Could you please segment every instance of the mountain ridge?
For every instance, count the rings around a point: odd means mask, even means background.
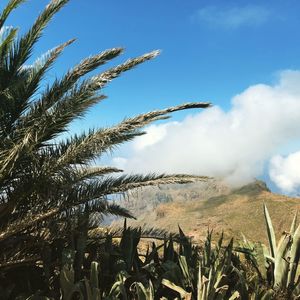
[[[264,181],[257,180],[239,188],[232,189],[222,182],[215,181],[210,183],[199,183],[177,186],[166,186],[158,188],[149,188],[145,190],[138,191],[134,194],[129,195],[129,199],[123,201],[122,205],[130,209],[137,218],[137,220],[129,220],[128,224],[132,226],[154,227],[174,232],[176,232],[178,225],[190,236],[197,242],[201,242],[204,238],[208,229],[212,229],[216,239],[224,230],[225,238],[229,239],[233,236],[236,240],[241,239],[243,234],[252,241],[261,241],[267,244],[267,239],[263,213],[263,202],[267,205],[278,237],[283,232],[289,230],[294,214],[300,207],[300,199],[272,193]]]

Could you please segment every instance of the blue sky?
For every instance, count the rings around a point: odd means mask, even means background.
[[[228,109],[230,98],[250,85],[260,82],[271,82],[276,71],[284,69],[300,69],[300,46],[299,37],[300,19],[297,13],[300,8],[300,1],[208,1],[202,1],[156,0],[152,1],[136,0],[125,1],[71,0],[69,4],[58,14],[47,29],[36,50],[37,55],[72,37],[77,37],[77,42],[68,49],[53,71],[53,75],[58,74],[84,57],[110,47],[121,46],[126,47],[126,52],[121,59],[138,55],[153,49],[161,49],[163,54],[154,61],[149,62],[112,83],[107,93],[111,98],[102,106],[108,119],[118,120],[124,116],[155,108],[162,107],[188,100],[209,100]],[[8,23],[19,25],[22,29],[27,28],[49,0],[30,0],[13,14]],[[223,12],[223,17],[234,9],[238,12],[251,10],[263,15],[256,25],[255,13],[233,28],[217,18],[209,21],[201,17],[201,11],[207,9],[208,13]]]
[[[232,110],[231,98],[243,92],[249,87],[262,83],[271,86],[275,85],[282,70],[300,70],[300,41],[299,36],[300,20],[299,16],[300,2],[295,0],[283,1],[278,0],[268,1],[202,1],[156,0],[152,1],[136,0],[120,1],[82,0],[71,0],[69,4],[56,16],[49,26],[35,51],[37,56],[49,49],[75,36],[77,40],[65,53],[48,75],[47,79],[51,80],[85,57],[110,47],[121,46],[127,50],[123,56],[114,61],[118,63],[130,57],[136,56],[155,49],[161,49],[162,53],[158,58],[131,71],[111,83],[106,92],[109,98],[89,112],[85,120],[73,124],[73,131],[85,127],[96,127],[115,123],[127,116],[188,101],[209,101],[226,113]],[[30,0],[11,16],[7,25],[18,25],[23,33],[49,1],[47,0]],[[299,144],[294,137],[271,151],[270,155],[286,155],[298,149]],[[175,113],[173,120],[180,122],[192,112]],[[271,158],[264,160],[264,168]],[[258,176],[267,176],[267,171]]]

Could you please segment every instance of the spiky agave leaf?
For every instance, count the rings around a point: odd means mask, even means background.
[[[168,231],[161,228],[151,227],[150,226],[145,224],[145,225],[137,228],[133,226],[129,227],[133,230],[141,229],[141,238],[144,239],[149,239],[160,240],[162,241],[171,236],[174,241],[176,242],[180,242],[181,240],[180,234],[173,232]],[[121,238],[122,234],[124,230],[124,226],[123,227],[112,225],[110,226],[98,226],[94,228],[92,228],[89,232],[89,236],[91,240],[96,242],[102,239],[104,239],[109,235],[113,238],[117,239]],[[125,227],[126,230],[128,228],[126,227]]]
[[[298,225],[298,227],[294,230],[290,232],[293,232],[292,237],[292,243],[289,255],[290,259],[289,265],[289,269],[287,283],[287,287],[293,286],[295,284],[296,280],[297,269],[298,269],[300,257],[300,225]],[[296,214],[291,227],[293,228],[296,221],[295,220],[297,216],[297,214]]]
[[[286,256],[290,249],[290,247],[292,243],[292,239],[290,235],[288,234],[284,234],[281,238],[276,249],[275,263],[274,266],[274,287],[277,288],[281,287],[285,287],[287,282],[289,269],[289,263],[286,259]]]
[[[296,211],[296,212],[293,219],[290,229],[290,234],[293,236],[296,230],[297,223],[298,219],[298,211]]]
[[[269,243],[272,257],[275,258],[276,258],[276,242],[275,233],[272,222],[266,205],[264,204],[263,206],[265,219],[266,223],[268,238]]]

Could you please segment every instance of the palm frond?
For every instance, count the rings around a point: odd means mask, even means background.
[[[104,87],[107,83],[114,79],[118,77],[124,72],[130,70],[136,66],[147,61],[152,59],[159,55],[160,52],[157,50],[150,52],[138,57],[131,59],[128,60],[124,63],[110,69],[100,74],[93,77],[89,83],[91,88],[96,89],[100,89]]]
[[[28,228],[32,227],[38,223],[43,221],[50,217],[51,217],[58,213],[60,211],[56,208],[53,209],[48,211],[47,212],[32,216],[33,215],[30,215],[16,222],[0,232],[0,242],[23,231]]]
[[[189,183],[197,181],[206,181],[210,178],[202,176],[180,175],[160,175],[150,174],[148,175],[125,175],[117,177],[108,177],[101,181],[89,182],[81,186],[76,186],[73,190],[69,190],[68,193],[60,204],[51,203],[54,207],[45,212],[35,213],[14,224],[12,224],[5,230],[0,233],[0,241],[10,236],[22,231],[63,212],[69,209],[75,209],[79,206],[88,203],[102,203],[103,200],[107,195],[119,193],[124,193],[130,190],[148,186],[152,186],[164,184],[180,184]]]
[[[38,116],[43,112],[45,112],[48,110],[59,101],[61,101],[62,96],[69,91],[80,78],[85,75],[92,71],[96,68],[104,64],[108,61],[116,57],[122,53],[123,49],[121,48],[113,48],[104,51],[96,55],[91,57],[84,60],[68,72],[61,80],[57,80],[53,83],[51,87],[48,87],[42,95],[41,99],[35,103],[31,108],[26,118],[29,120]]]
[[[155,186],[169,184],[183,184],[195,182],[200,181],[207,181],[212,179],[206,176],[198,176],[182,174],[167,175],[163,174],[159,175],[153,174],[146,175],[125,175],[117,177],[118,178],[109,177],[105,179],[97,185],[95,185],[95,192],[103,190],[104,194],[110,194],[123,193],[133,189],[135,189],[147,186]]]
[[[106,196],[121,193],[125,193],[131,190],[147,186],[156,186],[164,184],[182,184],[189,183],[197,181],[205,181],[209,180],[209,177],[202,176],[182,175],[163,175],[149,174],[147,175],[124,175],[116,177],[117,176],[107,176],[101,180],[93,181],[86,182],[85,184],[75,186],[74,189],[68,191],[66,197],[61,204],[61,207],[64,208],[80,205],[92,200],[101,199]]]
[[[6,58],[8,53],[12,50],[13,44],[17,35],[18,29],[14,28],[10,26],[3,26],[0,30],[0,65],[3,66],[4,64],[5,58]]]
[[[71,40],[49,51],[30,66],[23,66],[21,71],[23,74],[23,79],[14,89],[7,90],[7,96],[9,92],[8,100],[10,105],[6,105],[5,109],[5,113],[1,117],[1,125],[2,129],[5,128],[6,132],[11,132],[13,127],[19,125],[23,126],[22,118],[22,114],[26,111],[30,104],[30,99],[37,91],[41,83],[41,81],[45,73],[51,66],[62,52],[64,48],[71,44],[75,40]]]
[[[68,217],[69,217],[81,211],[86,207],[88,207],[90,213],[94,213],[96,212],[102,215],[112,215],[119,216],[127,218],[133,218],[132,214],[126,209],[115,203],[109,203],[108,201],[99,199],[101,200],[94,201],[85,201],[84,204],[88,206],[81,206],[80,204],[71,206],[68,208],[54,208],[46,212],[31,214],[16,222],[12,222],[7,229],[0,232],[0,242],[7,239],[12,236],[29,229],[50,218],[54,218],[55,215],[58,220],[64,220],[66,211],[68,212]]]
[[[123,170],[117,168],[111,167],[87,167],[89,168],[84,168],[77,173],[76,176],[76,180],[79,182],[84,180],[88,180],[93,179],[96,177],[106,175],[112,173],[124,172],[123,171]]]
[[[105,86],[108,82],[117,77],[122,73],[131,69],[139,64],[151,59],[158,55],[158,51],[154,51],[130,60],[96,76],[84,81],[79,86],[75,85],[67,95],[53,107],[49,115],[51,119],[46,121],[45,124],[40,124],[39,126],[44,131],[46,130],[45,126],[47,126],[47,131],[50,132],[52,127],[54,129],[54,133],[48,134],[42,138],[49,139],[55,137],[55,133],[63,131],[68,124],[75,119],[83,115],[86,111],[89,108],[96,103],[106,98],[104,95],[97,95],[96,93]],[[90,64],[95,68],[95,66],[99,60],[99,59],[91,60]],[[119,54],[120,49],[116,52]]]
[[[0,17],[0,28],[1,30],[4,24],[11,12],[15,9],[20,5],[26,1],[27,0],[10,0],[6,6],[3,10]]]
[[[18,70],[27,60],[31,55],[33,47],[40,37],[43,30],[52,18],[69,0],[52,0],[47,6],[45,10],[41,13],[33,25],[30,29],[20,40],[16,45],[13,52],[11,53],[10,62],[8,69],[11,76],[14,76]]]
[[[34,139],[30,138],[31,149],[42,145],[43,142],[50,140],[56,137],[56,135],[64,131],[68,124],[75,119],[83,115],[87,109],[106,97],[103,95],[96,95],[96,92],[112,79],[118,76],[123,72],[126,71],[143,62],[153,58],[157,55],[157,51],[155,51],[130,60],[101,74],[100,76],[96,76],[91,79],[85,81],[78,86],[76,85],[72,89],[63,99],[56,104],[49,113],[45,113],[43,117],[36,123],[31,131],[36,130],[33,135]],[[26,139],[28,139],[27,135]]]
[[[111,134],[112,127],[107,129],[91,130],[87,133],[83,133],[80,135],[75,135],[68,139],[66,139],[54,147],[53,152],[53,157],[57,157],[55,165],[57,169],[65,165],[72,164],[85,164],[101,155],[106,151],[111,149],[119,144],[133,140],[136,137],[144,134],[144,132],[124,133],[115,131],[116,134]]]
[[[28,98],[36,92],[38,85],[42,79],[46,71],[52,66],[55,61],[63,51],[64,49],[75,41],[75,39],[72,39],[68,41],[49,51],[40,58],[36,60],[33,64],[34,65],[24,67],[28,69],[28,76],[27,85],[24,91],[28,93],[27,97]]]
[[[59,240],[62,248],[66,245],[71,245],[80,234],[85,238],[78,243],[85,243],[88,230],[98,226],[104,216],[109,215],[133,218],[131,212],[112,201],[116,194],[125,195],[131,191],[144,187],[165,184],[182,184],[197,181],[206,181],[210,179],[204,176],[152,174],[144,175],[117,175],[121,170],[111,167],[92,167],[93,161],[104,153],[112,150],[119,145],[146,133],[141,129],[155,121],[168,119],[173,112],[182,110],[209,107],[210,103],[188,103],[160,110],[150,112],[126,119],[115,126],[97,129],[61,140],[61,134],[68,130],[70,123],[81,117],[94,105],[106,98],[102,93],[103,88],[112,80],[140,64],[157,56],[160,51],[153,51],[111,67],[90,78],[85,76],[124,52],[122,48],[114,48],[106,50],[83,60],[63,76],[44,88],[42,79],[66,47],[74,41],[73,39],[51,50],[31,65],[26,65],[33,52],[34,47],[41,36],[45,27],[56,13],[66,4],[69,0],[52,0],[27,32],[19,38],[14,27],[5,28],[4,24],[11,11],[21,4],[24,0],[9,0],[8,4],[0,16],[0,187],[0,248],[4,251],[0,255],[0,268],[8,268],[28,263],[35,264],[43,256],[39,255],[46,245]],[[141,232],[148,238],[160,238],[167,233],[153,229],[145,229]],[[52,261],[55,269],[58,261]],[[84,244],[80,252],[84,255]],[[82,270],[79,262],[77,269]],[[140,234],[140,228],[135,233]]]
[[[76,134],[73,138],[61,143],[57,148],[58,155],[57,166],[61,167],[70,163],[85,163],[93,159],[107,151],[112,149],[122,143],[127,142],[138,136],[145,134],[139,130],[139,129],[157,120],[165,119],[169,113],[182,110],[200,108],[206,108],[210,106],[210,103],[198,102],[200,103],[188,103],[172,107],[162,110],[154,111],[140,115],[136,117],[125,120],[119,124],[106,129],[93,130],[86,134],[82,134],[79,138]]]

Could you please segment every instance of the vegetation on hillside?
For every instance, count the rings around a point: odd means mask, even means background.
[[[168,231],[172,231],[179,224],[185,233],[193,238],[195,243],[201,243],[206,239],[207,228],[214,229],[214,241],[218,240],[223,231],[224,233],[224,240],[228,241],[234,236],[236,242],[241,239],[243,234],[249,239],[254,242],[268,243],[267,237],[262,229],[264,228],[264,220],[262,207],[262,203],[266,203],[272,217],[275,231],[279,233],[284,232],[290,225],[296,211],[300,209],[300,205],[299,198],[272,193],[264,183],[260,181],[256,181],[239,188],[231,188],[223,183],[219,183],[215,180],[206,182],[198,182],[182,185],[166,185],[159,187],[144,188],[140,191],[136,193],[132,193],[122,201],[122,205],[130,210],[135,212],[136,219],[132,219],[128,220],[128,225],[135,227],[155,226]],[[114,226],[122,226],[122,219],[115,218],[113,221]],[[284,218],[282,214],[284,211]]]
[[[32,57],[34,47],[48,23],[69,0],[52,0],[27,32],[19,38],[17,28],[4,26],[8,17],[25,0],[10,0],[0,15],[0,247],[0,299],[171,299],[269,299],[282,296],[291,298],[299,295],[299,283],[296,277],[299,258],[299,227],[296,228],[296,217],[290,230],[277,245],[267,207],[265,211],[271,251],[262,253],[262,248],[245,240],[244,244],[235,249],[232,241],[224,247],[222,236],[217,245],[213,245],[210,231],[204,244],[199,247],[192,244],[189,238],[179,228],[179,234],[170,234],[158,229],[145,230],[128,228],[125,221],[124,229],[116,230],[98,227],[104,215],[114,215],[129,218],[133,217],[129,211],[110,200],[109,196],[142,187],[164,184],[180,184],[209,179],[201,176],[156,174],[140,175],[117,175],[122,171],[112,167],[100,166],[95,167],[94,160],[119,145],[143,134],[142,128],[152,122],[168,118],[170,113],[180,110],[209,107],[209,103],[189,103],[128,118],[116,125],[108,128],[101,128],[73,135],[66,139],[61,138],[71,122],[83,116],[88,109],[105,99],[102,90],[112,80],[136,66],[157,56],[157,51],[148,53],[101,72],[93,77],[85,76],[124,52],[121,48],[109,49],[83,60],[60,78],[43,88],[45,75],[65,49],[75,41],[71,40],[49,51],[30,65],[26,64]],[[144,254],[138,247],[141,237],[151,238],[162,242],[152,244]]]

